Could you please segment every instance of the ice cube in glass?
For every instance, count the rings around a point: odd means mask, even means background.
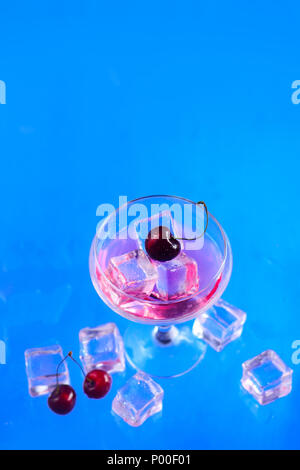
[[[193,326],[193,332],[197,337],[202,339],[208,343],[214,349],[219,352],[228,344],[239,337],[241,335],[246,318],[246,313],[221,299],[216,302],[215,305],[202,313],[196,319]]]
[[[143,250],[135,250],[120,256],[110,258],[108,269],[108,276],[113,284],[123,291],[134,296],[150,296],[157,279],[157,270],[155,265],[150,260]]]
[[[25,364],[28,381],[29,394],[33,397],[35,397],[51,393],[57,382],[61,384],[70,384],[70,380],[68,368],[66,361],[61,364],[58,371],[58,375],[56,375],[58,365],[64,358],[63,352],[61,346],[56,345],[46,347],[27,349],[25,352]]]
[[[248,360],[242,364],[243,369],[243,373],[241,381],[243,387],[262,405],[270,403],[279,398],[286,396],[291,392],[292,386],[292,376],[293,370],[284,363],[275,351],[271,350],[267,350],[252,359]]]
[[[123,340],[121,336],[118,328],[115,324],[111,322],[92,328],[88,327],[81,329],[79,333],[80,349],[80,358],[86,373],[93,369],[102,369],[110,373],[125,371],[125,360]]]
[[[178,299],[192,295],[197,292],[199,287],[198,270],[196,261],[192,258],[188,256],[182,251],[177,257],[169,261],[163,262],[156,262],[157,267],[158,279],[156,285],[156,289],[152,294],[165,301]]]
[[[112,408],[113,412],[120,416],[125,422],[132,426],[139,426],[143,424],[146,419],[162,410],[162,403],[164,392],[160,385],[155,382],[150,376],[142,372],[139,372],[130,378],[127,382],[118,392],[112,403]]]

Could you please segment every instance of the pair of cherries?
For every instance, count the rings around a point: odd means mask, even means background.
[[[76,402],[76,393],[72,386],[65,384],[58,384],[58,370],[60,365],[69,357],[80,367],[83,373],[84,373],[80,365],[73,357],[71,351],[68,354],[61,362],[58,366],[56,375],[57,377],[57,384],[55,388],[49,396],[48,403],[49,408],[54,412],[61,415],[67,414],[73,410]],[[110,390],[112,381],[111,376],[106,371],[98,369],[93,369],[85,375],[83,386],[84,393],[90,398],[97,399],[103,398]]]

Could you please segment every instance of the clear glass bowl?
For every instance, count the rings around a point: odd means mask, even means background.
[[[133,322],[126,332],[124,337],[127,359],[135,368],[160,377],[167,377],[181,375],[195,366],[204,355],[205,347],[203,343],[194,337],[189,324],[179,325],[191,320],[210,307],[221,297],[229,281],[232,268],[232,254],[229,241],[219,222],[208,212],[206,221],[207,228],[201,239],[201,248],[194,249],[190,241],[182,241],[182,250],[197,263],[199,278],[199,285],[195,293],[170,300],[162,300],[155,297],[128,294],[115,285],[108,274],[108,267],[111,258],[125,254],[141,247],[141,239],[123,238],[126,230],[133,226],[131,218],[136,217],[138,211],[150,214],[154,207],[173,207],[178,209],[177,216],[181,217],[185,209],[189,210],[193,217],[199,217],[196,203],[176,196],[150,196],[131,201],[112,213],[100,223],[91,246],[89,263],[92,282],[100,298],[115,312]],[[175,210],[172,220],[177,223]],[[195,220],[190,220],[193,225]]]

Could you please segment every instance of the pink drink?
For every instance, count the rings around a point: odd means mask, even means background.
[[[182,250],[182,257],[189,260],[187,276],[189,284],[197,277],[195,287],[186,295],[182,291],[176,297],[176,292],[169,298],[162,298],[154,286],[152,293],[134,295],[132,290],[128,292],[122,290],[116,283],[116,278],[110,268],[110,260],[120,257],[138,249],[136,240],[129,239],[123,240],[118,238],[112,241],[97,252],[94,248],[95,240],[92,246],[90,261],[90,266],[94,285],[101,298],[112,308],[125,317],[137,322],[160,323],[181,322],[194,317],[195,313],[208,307],[221,295],[228,282],[227,276],[230,275],[231,266],[226,271],[226,275],[222,276],[224,268],[224,254],[206,233],[204,240],[204,244],[201,250]],[[177,281],[170,277],[169,291],[173,292],[172,283]]]
[[[195,335],[190,324],[179,324],[208,313],[220,298],[228,284],[232,268],[232,252],[227,236],[219,223],[207,210],[205,203],[200,201],[196,203],[176,196],[159,195],[140,198],[120,205],[119,209],[113,211],[99,224],[91,247],[89,265],[92,282],[100,298],[115,312],[131,321],[124,335],[124,345],[129,363],[135,368],[157,377],[175,377],[186,373],[198,364],[204,356],[206,347]],[[199,209],[202,205],[205,209],[202,214]],[[159,236],[149,236],[153,232]]]

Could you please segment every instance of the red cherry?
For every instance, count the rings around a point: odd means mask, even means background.
[[[179,241],[173,236],[168,228],[164,226],[158,226],[150,231],[145,242],[145,248],[149,256],[154,260],[162,262],[168,261],[173,259],[179,254],[181,250],[181,246]]]
[[[84,391],[89,398],[93,398],[98,399],[104,397],[109,391],[111,387],[112,380],[110,375],[106,371],[98,369],[94,369],[87,374],[85,378],[83,387]]]
[[[56,413],[62,415],[68,414],[74,408],[76,400],[76,394],[74,390],[70,385],[65,384],[57,385],[48,398],[48,405],[51,410]]]

